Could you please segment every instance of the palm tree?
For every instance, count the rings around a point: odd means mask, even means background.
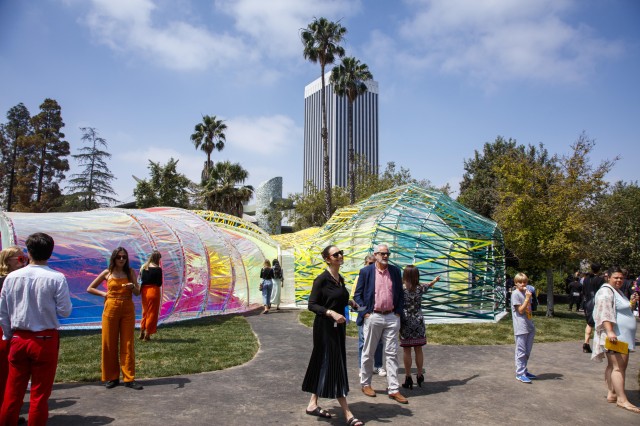
[[[321,93],[322,127],[321,133],[323,149],[323,165],[325,197],[325,211],[327,221],[331,215],[331,185],[329,165],[328,140],[325,92],[325,69],[326,65],[334,63],[336,56],[342,58],[345,53],[344,48],[339,45],[347,31],[346,28],[335,22],[329,21],[325,18],[317,18],[305,28],[301,32],[301,37],[304,48],[303,54],[305,59],[307,59],[314,63],[319,63],[321,68]]]
[[[243,213],[243,203],[247,202],[251,199],[253,192],[253,187],[248,185],[238,186],[247,179],[249,175],[247,171],[238,163],[233,164],[228,161],[217,162],[214,167],[212,167],[208,178],[203,184],[202,195],[208,203],[209,209],[241,217]]]
[[[201,123],[196,124],[194,132],[190,137],[196,149],[200,149],[207,154],[207,160],[204,167],[202,175],[202,182],[206,181],[209,176],[209,171],[212,167],[211,154],[214,149],[220,151],[224,148],[224,144],[226,140],[225,132],[227,127],[223,120],[217,120],[217,116],[204,115]]]
[[[366,81],[374,79],[366,64],[362,63],[357,59],[353,57],[346,57],[342,59],[342,63],[332,69],[330,80],[334,85],[334,91],[339,96],[346,96],[348,99],[348,157],[349,179],[349,190],[350,204],[354,204],[356,199],[355,180],[355,160],[353,138],[353,105],[359,95],[364,94],[367,90]]]

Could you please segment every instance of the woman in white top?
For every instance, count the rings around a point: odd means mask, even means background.
[[[605,349],[605,344],[607,340],[612,343],[623,342],[627,343],[630,352],[635,350],[636,323],[633,312],[638,302],[638,293],[632,294],[631,301],[620,291],[625,279],[621,268],[615,266],[609,269],[609,281],[602,286],[596,294],[593,317],[596,325],[596,331],[594,337],[592,359],[602,360],[606,355],[607,365],[605,372],[605,379],[608,391],[607,402],[616,403],[618,407],[640,414],[640,409],[634,405],[628,400],[624,390],[626,369],[630,355]]]

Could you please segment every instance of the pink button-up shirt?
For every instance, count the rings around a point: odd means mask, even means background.
[[[376,265],[375,269],[376,271],[375,278],[375,301],[374,310],[379,311],[392,311],[394,308],[393,301],[392,282],[388,268],[381,270]]]

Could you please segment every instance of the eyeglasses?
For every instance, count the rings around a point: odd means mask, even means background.
[[[378,254],[382,256],[386,256],[388,257],[390,256],[390,252],[386,251],[388,252],[379,252],[375,253]]]
[[[118,255],[114,258],[117,260],[127,260],[128,256],[124,255]]]
[[[344,255],[344,251],[342,250],[339,251],[330,255],[331,257],[336,258],[340,257]]]
[[[14,256],[10,257],[13,259],[13,258],[17,259],[20,263],[24,263],[28,260],[27,257],[26,257],[22,255],[17,255],[19,256]]]

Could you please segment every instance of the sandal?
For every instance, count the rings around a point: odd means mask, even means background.
[[[617,403],[617,397],[609,398],[610,397],[605,397],[608,403]]]
[[[616,407],[622,408],[635,413],[640,414],[640,408],[631,404],[627,405],[615,404],[618,406]]]
[[[365,423],[361,421],[354,416],[347,420],[347,426],[363,426],[364,424]]]
[[[306,414],[308,415],[315,416],[323,418],[331,418],[332,416],[328,411],[324,410],[318,406],[313,410],[306,410]]]

